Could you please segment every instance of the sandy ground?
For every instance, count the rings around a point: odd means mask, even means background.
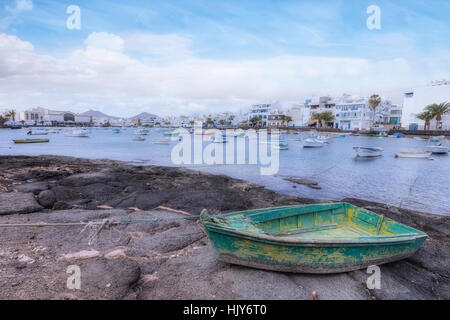
[[[157,219],[153,222],[106,227],[97,234],[98,226],[83,230],[83,226],[21,227],[0,228],[0,299],[313,299],[312,292],[316,292],[319,299],[450,299],[450,226],[449,217],[411,211],[355,199],[345,200],[426,232],[431,237],[413,257],[401,261],[381,266],[381,289],[368,290],[366,284],[369,274],[364,270],[332,275],[289,274],[252,269],[218,262],[198,221],[193,219],[186,220],[187,215],[156,209],[160,205],[198,215],[203,207],[216,214],[246,209],[319,202],[312,199],[284,196],[245,181],[183,169],[148,166],[131,166],[121,162],[105,160],[87,160],[64,157],[45,156],[41,157],[0,157],[0,224],[25,223],[56,223],[101,222],[105,219]],[[81,288],[67,289],[67,267],[77,265],[81,272]]]

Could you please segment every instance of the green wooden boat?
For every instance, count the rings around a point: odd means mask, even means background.
[[[209,216],[205,209],[201,214],[201,220],[214,249],[220,261],[263,269],[287,272],[322,273],[335,273],[355,270],[407,258],[416,252],[428,237],[425,233],[371,212],[346,203],[333,203],[270,208],[231,213],[218,216]]]
[[[13,140],[13,142],[17,144],[32,143],[45,143],[49,142],[49,139],[20,139],[16,140]]]

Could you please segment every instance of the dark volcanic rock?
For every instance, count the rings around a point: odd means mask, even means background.
[[[49,190],[43,190],[45,191],[41,191],[38,196],[38,200],[39,204],[45,208],[49,209],[53,208],[54,205],[56,201],[56,197],[53,191]]]
[[[15,189],[20,192],[27,193],[32,193],[36,195],[40,193],[41,191],[49,189],[48,188],[48,183],[46,182],[36,182],[34,183],[26,183],[21,185],[15,186]]]
[[[0,193],[0,215],[19,214],[29,213],[39,211],[44,208],[38,204],[33,194],[29,193],[12,192],[10,193]]]

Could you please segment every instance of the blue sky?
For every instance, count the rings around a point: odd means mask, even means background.
[[[426,83],[437,78],[449,77],[450,31],[450,2],[446,0],[424,1],[368,1],[354,0],[338,1],[161,1],[135,0],[123,1],[101,0],[56,1],[42,0],[3,0],[0,9],[0,34],[9,35],[7,48],[12,52],[26,43],[32,45],[33,58],[28,51],[23,56],[34,64],[46,59],[54,59],[55,64],[69,65],[80,72],[107,75],[108,64],[98,66],[95,54],[110,57],[110,67],[121,66],[126,70],[154,74],[138,75],[137,87],[148,81],[155,84],[141,90],[126,86],[121,93],[124,97],[133,95],[133,108],[140,111],[155,108],[162,105],[179,113],[202,110],[210,107],[237,109],[257,100],[299,101],[310,94],[334,94],[340,92],[363,94],[376,90],[393,99],[400,99],[402,88]],[[71,89],[67,83],[60,87],[67,91],[66,98],[57,97],[52,88],[29,83],[30,78],[26,76],[19,91],[32,94],[39,103],[68,104],[78,108],[88,104],[96,104],[105,109],[107,105],[101,95],[87,92],[88,98],[82,98],[86,89],[80,80]],[[111,89],[116,97],[107,102],[115,112],[120,113],[127,109],[126,98],[121,98],[116,86],[110,84],[99,89],[105,96]],[[81,7],[81,30],[66,29],[66,8],[73,4]],[[366,27],[367,9],[372,4],[381,8],[381,30],[370,30]],[[11,103],[23,106],[33,102],[24,98],[18,100],[3,98],[0,91],[0,106]],[[242,87],[253,79],[263,87],[260,97],[252,87],[247,95]],[[210,84],[212,93],[201,97],[201,89],[208,90],[205,84]],[[125,75],[122,80],[118,74],[111,78],[117,82],[130,80]],[[187,83],[192,86],[191,91],[183,89]],[[242,77],[247,77],[245,82],[237,83]],[[323,70],[324,66],[334,71]],[[372,78],[366,73],[375,73]],[[98,81],[106,80],[99,76]]]

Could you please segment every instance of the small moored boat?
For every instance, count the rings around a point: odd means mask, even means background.
[[[415,158],[428,159],[431,155],[433,153],[429,152],[396,152],[395,155],[396,158]]]
[[[323,147],[325,143],[323,141],[313,138],[309,138],[304,140],[303,145],[304,148],[318,148]]]
[[[17,139],[12,141],[17,144],[35,143],[45,143],[49,142],[49,139]]]
[[[385,149],[378,147],[363,147],[357,146],[359,147],[353,147],[358,157],[377,157],[382,156],[383,150]]]
[[[43,130],[29,130],[27,133],[27,135],[48,135],[48,132],[47,132]]]
[[[345,203],[335,203],[331,204],[320,204],[261,209],[211,216],[204,209],[201,214],[201,219],[212,245],[220,261],[269,270],[288,272],[321,273],[337,273],[365,268],[371,265],[378,265],[406,258],[414,254],[426,240],[427,234],[364,209]]]
[[[164,139],[159,139],[153,142],[156,144],[162,144],[166,145],[170,144],[170,140]]]
[[[83,137],[81,138],[89,137],[89,132],[86,130],[83,129],[79,130],[74,130],[65,133],[65,136],[70,137]]]
[[[428,145],[426,151],[435,154],[448,154],[448,147],[440,145]]]

